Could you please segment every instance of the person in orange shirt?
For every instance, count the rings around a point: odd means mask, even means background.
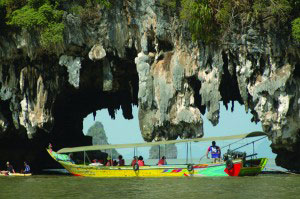
[[[143,159],[143,157],[141,156],[139,156],[138,161],[138,165],[141,166],[145,166]]]
[[[137,156],[134,156],[132,162],[131,161],[131,166],[135,165],[136,164],[138,160]]]
[[[105,166],[113,166],[113,161],[109,155],[107,158],[107,162]]]
[[[165,156],[161,156],[163,157],[159,160],[158,165],[159,166],[166,165],[167,164],[166,159],[166,157]]]

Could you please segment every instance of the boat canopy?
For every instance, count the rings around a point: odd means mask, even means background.
[[[75,152],[92,151],[109,149],[126,148],[146,147],[158,145],[171,144],[181,143],[194,142],[216,141],[221,140],[225,140],[240,139],[253,137],[262,136],[266,136],[266,133],[258,131],[253,132],[244,134],[228,136],[211,137],[201,138],[186,139],[176,140],[161,141],[155,142],[135,143],[131,144],[120,144],[102,145],[82,146],[78,147],[66,148],[61,149],[56,153],[70,153]]]

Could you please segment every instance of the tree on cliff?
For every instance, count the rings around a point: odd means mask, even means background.
[[[151,147],[149,151],[149,159],[159,159],[159,150],[160,150],[160,157],[165,156],[166,156],[167,159],[177,159],[177,148],[175,144],[169,144],[167,145],[162,145],[161,144],[160,149],[158,145],[154,146]]]
[[[280,27],[287,27],[289,33],[292,33],[293,38],[300,43],[300,0],[251,0],[253,1],[245,0],[221,0],[223,1],[215,0],[159,0],[160,4],[166,8],[171,9],[175,12],[179,12],[180,18],[188,24],[193,40],[200,40],[204,42],[210,43],[210,42],[222,39],[222,36],[233,28],[232,26],[236,23],[242,24],[245,27],[254,21],[259,24],[263,24],[264,27],[274,28],[274,26]]]
[[[103,126],[101,122],[97,121],[88,129],[88,131],[86,135],[92,137],[92,141],[93,145],[108,145],[107,137]],[[114,149],[112,150],[113,158],[115,159],[117,158],[119,154],[116,149]],[[108,153],[108,155],[112,155],[111,154],[110,150],[106,150],[108,151],[102,151]]]

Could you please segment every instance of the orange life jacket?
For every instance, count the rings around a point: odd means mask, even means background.
[[[113,164],[112,160],[108,160],[105,166],[112,166]]]
[[[136,164],[136,160],[134,160],[136,159],[132,160],[131,166],[134,166],[132,165]]]
[[[158,163],[158,166],[165,165],[165,160],[164,159],[160,159]]]

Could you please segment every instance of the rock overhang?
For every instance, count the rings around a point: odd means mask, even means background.
[[[56,138],[72,136],[72,131],[77,139],[81,139],[82,120],[87,114],[106,107],[113,118],[116,110],[122,107],[124,118],[132,119],[131,105],[139,105],[139,124],[143,138],[147,141],[166,139],[201,137],[204,133],[202,115],[207,110],[207,117],[214,126],[218,124],[221,100],[226,105],[233,100],[245,105],[246,111],[250,110],[253,115],[253,121],[261,121],[263,129],[273,142],[272,149],[279,154],[277,162],[284,162],[284,150],[294,154],[299,142],[300,99],[299,76],[295,71],[299,71],[299,48],[288,38],[283,38],[272,29],[268,34],[261,34],[259,26],[247,27],[224,38],[221,44],[206,45],[191,41],[186,25],[181,23],[175,15],[166,13],[152,1],[139,2],[118,2],[112,11],[100,12],[97,19],[86,24],[80,17],[69,14],[64,15],[65,31],[65,41],[58,55],[49,54],[40,50],[33,35],[29,38],[27,33],[21,32],[12,37],[5,38],[2,36],[0,49],[1,81],[1,102],[5,107],[1,110],[0,121],[2,132],[23,130],[32,138],[37,131],[50,132],[51,137],[63,146],[69,142]],[[77,145],[79,140],[71,143]]]

